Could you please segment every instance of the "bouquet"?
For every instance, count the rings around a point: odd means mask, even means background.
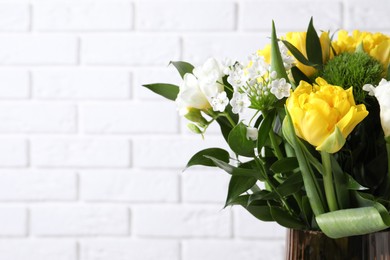
[[[221,132],[231,151],[213,147],[198,152],[187,162],[187,167],[198,165],[221,168],[231,176],[225,206],[240,205],[259,220],[274,221],[285,227],[295,229],[320,230],[330,237],[335,238],[365,234],[390,228],[390,54],[390,37],[384,34],[355,31],[351,34],[343,30],[338,31],[336,38],[325,30],[318,35],[311,20],[306,32],[290,32],[278,39],[273,22],[270,44],[250,56],[247,61],[218,61],[212,57],[201,66],[195,67],[189,63],[180,61],[171,62],[181,75],[183,83],[179,86],[162,83],[143,85],[148,89],[176,103],[180,114],[189,120],[188,129],[203,137],[210,124],[219,124]]]

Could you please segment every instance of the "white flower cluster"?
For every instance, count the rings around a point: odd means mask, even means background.
[[[291,85],[284,79],[277,79],[277,73],[274,71],[270,71],[270,65],[265,60],[263,56],[260,56],[255,53],[250,56],[246,64],[237,63],[230,67],[227,80],[232,86],[234,90],[233,98],[230,102],[234,113],[242,113],[244,109],[250,106],[261,110],[266,107],[269,103],[273,102],[274,96],[279,100],[290,95]],[[286,59],[285,64],[292,61],[290,59]],[[284,54],[288,55],[286,50]]]

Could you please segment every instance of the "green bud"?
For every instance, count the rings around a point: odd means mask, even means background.
[[[187,126],[189,129],[191,131],[197,134],[203,134],[202,130],[196,125],[192,123],[188,123]]]
[[[184,117],[190,121],[196,123],[201,126],[204,127],[204,126],[208,125],[208,121],[203,117],[200,110],[199,109],[191,108],[188,112]]]

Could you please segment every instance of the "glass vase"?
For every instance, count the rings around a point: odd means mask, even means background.
[[[286,247],[286,260],[390,260],[390,229],[383,231],[368,234],[364,235],[354,236],[336,239],[332,239],[328,237],[323,233],[319,231],[299,230],[290,229],[287,230]]]

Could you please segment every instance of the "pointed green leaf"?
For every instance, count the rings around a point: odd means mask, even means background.
[[[188,129],[192,132],[196,134],[203,134],[202,130],[196,125],[192,123],[188,123],[187,126]]]
[[[233,175],[230,180],[228,189],[228,193],[225,205],[225,207],[229,205],[231,201],[250,189],[254,186],[257,180],[256,178],[250,177],[239,176]]]
[[[303,186],[303,181],[301,173],[294,173],[294,174],[290,176],[281,184],[277,187],[277,190],[279,194],[283,197],[286,197],[295,193],[301,190]]]
[[[211,159],[207,158],[207,156],[211,156],[214,158],[226,163],[228,163],[230,159],[229,153],[226,151],[220,148],[209,148],[201,151],[200,151],[194,155],[192,157],[187,164],[186,168],[197,165],[209,166],[213,167],[217,166]]]
[[[296,157],[287,157],[277,161],[270,166],[271,170],[276,173],[283,173],[292,171],[299,167],[299,165],[298,161]]]
[[[291,68],[291,72],[295,82],[298,87],[299,84],[301,80],[302,82],[302,80],[309,83],[314,83],[297,67],[295,66]]]
[[[192,73],[194,68],[194,66],[189,63],[182,61],[172,61],[168,64],[172,64],[177,70],[182,78],[184,78],[184,75],[187,73]]]
[[[304,228],[305,226],[301,221],[293,217],[285,210],[281,208],[277,207],[271,207],[271,214],[274,220],[279,224],[287,228],[300,229]]]
[[[228,137],[228,143],[231,149],[237,154],[243,156],[250,157],[254,157],[254,150],[256,146],[255,142],[247,138],[247,127],[241,122],[233,128]]]
[[[259,177],[260,172],[257,170],[253,169],[241,168],[233,166],[228,163],[218,159],[211,156],[206,156],[208,155],[204,156],[208,159],[210,159],[214,164],[215,165],[223,170],[228,173],[232,175],[242,176],[249,177],[259,178],[260,176]]]
[[[277,73],[277,77],[279,78],[283,78],[288,82],[290,82],[285,69],[278,44],[278,38],[277,38],[275,26],[274,21],[272,21],[272,25],[271,44],[271,71],[276,71]]]
[[[235,199],[233,199],[229,205],[240,205],[243,207],[256,218],[262,221],[274,221],[272,217],[270,212],[270,208],[266,201],[256,201],[250,205],[248,205],[248,203],[249,195],[243,195],[241,196],[240,196]]]
[[[272,111],[266,115],[263,115],[264,118],[261,123],[259,130],[259,134],[257,142],[257,145],[258,151],[261,151],[262,147],[266,144],[267,140],[269,137],[269,132],[272,131],[272,126],[275,116],[275,111]]]
[[[157,83],[153,84],[147,84],[142,86],[145,87],[154,92],[170,100],[175,101],[179,92],[179,87],[175,85],[171,84],[161,83]]]
[[[332,171],[334,179],[334,186],[336,191],[337,203],[340,209],[350,208],[350,196],[348,188],[348,178],[338,163],[334,156],[331,156],[331,163]]]
[[[311,18],[308,28],[307,32],[306,41],[306,47],[307,57],[309,61],[315,64],[322,66],[323,62],[322,53],[321,43],[313,24],[313,18]]]
[[[296,47],[287,41],[286,40],[282,40],[282,41],[285,45],[287,48],[298,61],[305,65],[310,66],[316,66],[316,64],[312,62],[309,61]]]
[[[387,81],[390,81],[390,64],[387,69],[386,78]]]

